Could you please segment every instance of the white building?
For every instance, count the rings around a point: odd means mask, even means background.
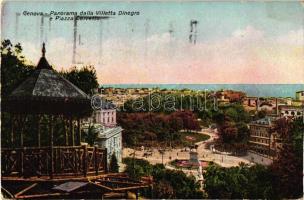
[[[93,126],[95,131],[97,132],[97,137],[94,144],[100,147],[107,149],[107,159],[109,164],[111,157],[114,153],[119,163],[122,162],[122,128],[116,124],[116,106],[112,103],[108,101],[101,99],[97,99],[94,103],[95,109],[92,116],[89,119],[85,120],[83,127],[84,132],[87,132],[90,126]]]
[[[95,145],[99,146],[97,147],[107,148],[107,154],[108,164],[110,161],[111,157],[113,154],[114,153],[119,163],[123,162],[122,161],[122,129],[120,126],[111,128],[106,128],[108,127],[103,126],[102,130],[99,133],[95,142]]]
[[[123,130],[120,126],[114,127],[107,127],[100,124],[93,124],[89,125],[88,123],[83,126],[83,128],[84,132],[88,132],[89,126],[93,126],[95,130],[97,133],[97,137],[95,141],[94,145],[97,145],[99,147],[106,148],[107,150],[107,154],[108,164],[110,161],[111,157],[114,153],[119,163],[122,162],[122,130]]]
[[[107,127],[115,127],[116,125],[116,106],[112,103],[108,101],[102,100],[98,110],[94,110],[93,115],[93,122],[96,123],[101,124]]]

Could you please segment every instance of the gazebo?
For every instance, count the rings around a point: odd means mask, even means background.
[[[12,120],[10,134],[10,142],[11,144],[9,148],[1,148],[1,182],[2,186],[1,190],[2,194],[8,197],[19,199],[48,198],[101,198],[115,195],[125,194],[129,191],[135,192],[138,199],[138,190],[142,188],[149,188],[152,183],[150,179],[145,181],[134,181],[124,174],[118,173],[108,173],[107,166],[107,149],[100,148],[96,146],[90,147],[81,141],[81,118],[86,117],[92,113],[91,102],[89,96],[54,70],[49,64],[45,57],[45,46],[43,43],[42,56],[36,68],[28,78],[22,83],[7,97],[2,100],[2,111],[12,114]],[[24,129],[26,122],[29,117],[36,119],[36,123],[30,124],[30,126],[37,126],[34,133],[37,137],[37,143],[27,147],[24,141],[24,137],[28,136]],[[64,145],[54,146],[54,125],[57,119],[64,121],[64,127],[65,133],[64,140]],[[40,143],[42,138],[48,138],[47,144]],[[46,126],[41,126],[42,119],[47,123]],[[77,123],[76,130],[76,135],[74,129]],[[41,127],[48,130],[42,131]]]
[[[9,112],[13,117],[10,138],[12,148],[5,148],[1,149],[2,165],[1,173],[3,177],[15,175],[21,177],[36,176],[40,177],[47,176],[52,179],[54,176],[71,175],[87,175],[87,173],[92,172],[96,175],[107,170],[106,155],[106,149],[90,147],[81,144],[81,118],[92,113],[91,105],[89,96],[54,70],[45,58],[45,45],[43,42],[42,55],[36,68],[29,77],[18,86],[7,98],[3,99],[2,106],[4,112]],[[29,147],[24,145],[24,138],[26,135],[23,128],[27,121],[27,117],[34,117],[37,121],[36,125],[37,145]],[[54,119],[60,119],[64,121],[65,137],[65,146],[54,146]],[[40,122],[42,118],[48,123],[47,135],[41,135],[41,127]],[[47,145],[41,146],[41,137],[48,137],[49,141]],[[20,141],[15,140],[17,133],[18,137]],[[75,135],[75,122],[77,122],[76,131]]]

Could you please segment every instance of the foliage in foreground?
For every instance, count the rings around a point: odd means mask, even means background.
[[[303,140],[304,124],[301,118],[293,121],[282,118],[276,122],[274,130],[278,132],[281,136],[283,141],[283,146],[278,156],[274,161],[272,165],[268,167],[258,165],[251,167],[244,165],[238,167],[224,168],[212,165],[208,167],[204,175],[205,180],[205,184],[204,188],[208,195],[208,198],[251,198],[255,199],[260,198],[282,199],[286,198],[290,199],[301,198],[303,194]]]
[[[261,198],[264,199],[275,198],[277,194],[275,192],[272,181],[274,177],[270,171],[266,167],[259,165],[254,166],[250,167],[246,165],[241,165],[237,167],[225,168],[219,166],[213,165],[209,165],[203,175],[205,180],[204,185],[204,189],[208,195],[208,198],[233,199],[244,199],[248,198],[257,199]]]
[[[154,185],[153,186],[153,198],[160,198],[195,199],[204,198],[204,193],[200,189],[200,185],[198,184],[193,176],[188,176],[181,171],[165,169],[165,167],[161,164],[152,165],[147,161],[139,159],[125,158],[123,162],[127,165],[126,169],[126,173],[133,178],[138,179],[143,176],[153,176]]]
[[[119,168],[118,161],[115,155],[115,153],[113,153],[110,160],[109,169],[110,172],[115,173],[119,172]]]
[[[301,118],[294,121],[290,121],[283,118],[276,122],[275,130],[282,136],[283,142],[283,146],[277,159],[273,163],[270,168],[276,177],[276,186],[281,198],[287,198],[291,199],[303,197],[303,142],[304,124]]]

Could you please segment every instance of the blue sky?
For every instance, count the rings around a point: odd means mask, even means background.
[[[199,21],[198,31],[199,35],[198,40],[208,40],[229,36],[233,30],[245,28],[249,24],[259,29],[263,29],[267,35],[271,36],[285,33],[291,29],[298,29],[303,27],[303,6],[298,2],[214,2],[193,2],[189,3],[169,2],[117,2],[113,3],[92,1],[88,3],[78,2],[21,2],[17,1],[4,3],[3,12],[3,21],[6,22],[2,36],[11,38],[14,34],[15,26],[15,13],[26,11],[48,12],[53,11],[86,11],[107,10],[120,11],[118,10],[135,11],[140,11],[140,16],[117,16],[107,22],[111,25],[111,30],[103,35],[106,37],[128,37],[127,26],[134,24],[135,31],[138,37],[143,37],[145,33],[144,24],[148,18],[150,21],[150,34],[168,32],[170,22],[176,31],[175,36],[181,38],[187,38],[189,30],[189,20],[194,19]],[[72,22],[62,22],[54,21],[54,37],[61,36],[71,39],[72,31]],[[28,35],[26,39],[30,39],[34,41],[34,37],[31,38],[30,35],[35,35],[35,29],[38,29],[37,17],[30,17],[20,16],[20,25],[27,28]],[[85,23],[87,24],[80,23],[85,35],[95,30],[97,22]]]
[[[103,32],[102,39],[104,46],[102,51],[110,57],[116,55],[117,51],[129,52],[133,46],[137,46],[132,55],[135,59],[133,62],[125,60],[110,64],[110,59],[106,60],[107,55],[104,58],[107,67],[116,67],[121,63],[140,62],[136,57],[144,57],[140,52],[147,48],[145,42],[140,43],[139,41],[146,40],[145,35],[153,41],[156,41],[155,49],[159,48],[164,49],[162,42],[166,36],[164,36],[168,31],[171,23],[174,31],[173,36],[175,42],[171,44],[175,51],[185,51],[183,42],[187,44],[190,27],[189,22],[193,19],[198,20],[198,37],[197,42],[202,45],[222,42],[236,33],[246,33],[251,31],[254,34],[262,33],[264,45],[266,40],[272,41],[278,37],[282,37],[294,32],[298,32],[303,30],[304,13],[304,6],[298,2],[186,2],[117,2],[113,3],[109,2],[99,2],[95,1],[89,2],[32,2],[8,1],[3,4],[2,13],[2,38],[8,38],[15,42],[19,41],[24,44],[25,48],[25,52],[34,63],[38,56],[39,48],[36,53],[31,47],[26,48],[30,44],[37,48],[39,47],[40,18],[32,16],[22,16],[23,11],[33,11],[49,13],[51,11],[85,11],[110,10],[118,12],[119,10],[130,11],[140,11],[140,16],[115,16],[108,20],[103,21]],[[56,50],[64,52],[71,51],[70,46],[73,40],[73,21],[52,21],[52,31],[43,37],[47,44],[53,42],[50,46],[63,49]],[[96,21],[89,22],[79,22],[79,27],[78,31],[81,35],[84,48],[96,50],[100,41],[100,24]],[[15,12],[21,13],[19,20],[19,30],[17,41],[15,35],[16,21]],[[63,58],[57,59],[53,58],[53,63],[65,68],[72,64],[68,62],[59,62]],[[121,41],[122,45],[119,47],[113,46],[113,40]],[[174,62],[171,63],[172,59],[161,62],[171,65],[174,71]],[[162,82],[173,82],[174,78],[159,81]],[[126,79],[125,82],[136,82],[136,79]],[[149,22],[148,32],[146,32],[145,23]],[[57,41],[65,41],[61,48]],[[155,51],[151,56],[158,57]],[[247,54],[239,54],[247,58]],[[84,61],[84,63],[94,63],[90,61]],[[158,82],[150,79],[148,82]],[[96,67],[102,67],[97,64],[95,62]],[[112,44],[107,46],[107,41]],[[131,33],[131,27],[135,30]],[[108,80],[105,82],[109,83],[112,81]],[[153,40],[156,36],[159,39]],[[194,55],[188,55],[189,58]],[[205,61],[197,62],[206,63]],[[220,57],[225,55],[217,55]]]

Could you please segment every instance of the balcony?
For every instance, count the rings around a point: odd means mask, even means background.
[[[85,145],[81,146],[54,146],[53,150],[49,147],[35,147],[13,148],[1,148],[1,171],[2,179],[12,177],[28,178],[35,177],[42,178],[44,177],[55,178],[67,176],[80,177],[85,177],[88,175],[96,175],[107,172],[107,161],[106,156],[107,154],[106,149],[102,149],[97,147],[88,147]]]

